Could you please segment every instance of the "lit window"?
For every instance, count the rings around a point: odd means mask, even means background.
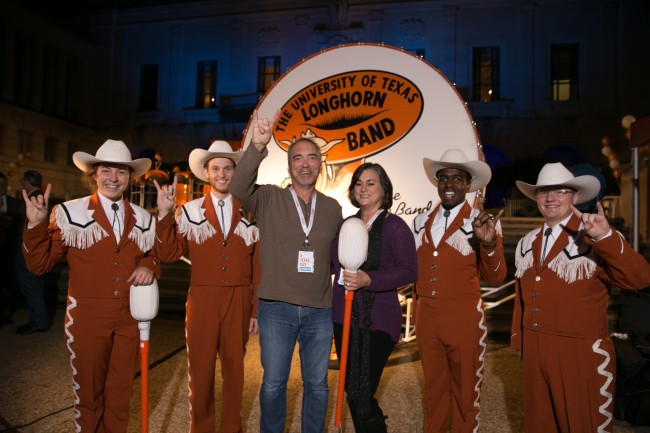
[[[568,44],[564,45],[551,45],[551,77],[552,101],[559,101],[578,100],[578,46],[574,44]]]
[[[483,102],[495,101],[500,99],[499,80],[499,47],[477,47],[473,49],[473,100]]]
[[[200,61],[197,65],[196,98],[195,107],[205,109],[216,107],[216,95],[217,73],[217,61]]]
[[[258,60],[258,82],[257,91],[260,96],[264,94],[273,84],[280,75],[280,56],[270,56],[266,57],[260,57]]]

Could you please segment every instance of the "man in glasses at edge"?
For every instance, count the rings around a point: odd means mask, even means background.
[[[541,169],[536,184],[515,182],[522,193],[536,202],[544,220],[543,226],[532,230],[519,241],[516,251],[516,292],[510,347],[519,352],[523,360],[523,403],[525,432],[532,433],[583,431],[612,431],[614,380],[616,371],[614,346],[608,334],[607,309],[610,287],[626,290],[637,290],[650,286],[650,266],[645,258],[632,249],[621,234],[611,229],[599,201],[596,213],[583,213],[574,206],[590,200],[598,194],[600,184],[597,178],[590,175],[575,176],[560,163],[548,163]]]

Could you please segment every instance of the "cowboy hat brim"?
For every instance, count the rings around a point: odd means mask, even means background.
[[[491,170],[488,164],[479,160],[475,160],[463,162],[453,162],[435,161],[424,157],[423,162],[424,169],[427,176],[430,181],[434,186],[438,187],[437,174],[440,170],[447,169],[459,169],[469,173],[472,179],[470,185],[469,192],[473,192],[482,188],[488,184],[491,178]]]
[[[205,174],[205,164],[210,160],[218,157],[231,159],[236,165],[242,157],[243,152],[213,152],[203,149],[194,149],[190,154],[188,161],[189,168],[195,177],[207,183],[208,179]]]

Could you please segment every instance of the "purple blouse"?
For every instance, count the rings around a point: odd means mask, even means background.
[[[400,337],[402,324],[402,308],[399,303],[397,292],[398,287],[417,281],[417,259],[414,236],[406,223],[399,217],[389,213],[385,218],[383,223],[381,237],[382,242],[379,269],[367,272],[371,279],[371,285],[365,289],[376,293],[371,313],[371,331],[384,331],[397,343]],[[338,236],[332,245],[331,255],[334,274],[332,317],[334,323],[343,324],[344,308],[344,288],[337,282],[342,268],[338,258]],[[360,295],[356,294],[354,302],[359,304],[359,319],[363,324],[363,307]]]

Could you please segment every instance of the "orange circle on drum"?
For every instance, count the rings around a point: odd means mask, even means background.
[[[329,142],[318,143],[323,153],[327,153],[328,163],[342,163],[361,159],[382,151],[395,144],[417,124],[423,111],[423,100],[421,92],[417,85],[401,75],[385,71],[371,70],[357,70],[334,75],[312,83],[291,96],[281,109],[280,127],[275,129],[274,137],[280,147],[286,150],[291,142],[304,137],[331,137]]]

